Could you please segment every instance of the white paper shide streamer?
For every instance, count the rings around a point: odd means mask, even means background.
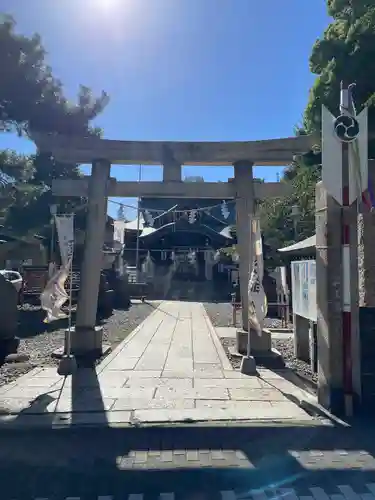
[[[65,318],[68,316],[60,309],[69,298],[64,286],[69,274],[69,265],[67,266],[62,266],[50,279],[40,297],[42,310],[46,311],[47,315],[43,322],[48,323],[56,320]]]
[[[125,227],[125,222],[121,220],[115,220],[114,223],[114,241],[121,245],[121,247],[124,243]]]
[[[251,242],[253,245],[253,250],[252,255],[254,256],[253,265],[248,287],[249,303],[249,323],[251,328],[255,330],[260,334],[262,330],[265,318],[267,314],[267,299],[264,291],[263,284],[264,267],[263,258],[262,242],[260,228],[260,223],[259,218],[252,219],[251,228],[252,233],[251,238]]]
[[[54,273],[45,288],[40,297],[42,309],[46,311],[47,315],[44,322],[49,323],[53,321],[67,317],[67,315],[60,309],[69,298],[69,296],[64,287],[66,281],[70,273],[73,255],[74,241],[74,215],[68,215],[60,216],[55,216],[56,226],[59,244],[62,265],[58,271]]]
[[[228,206],[225,200],[223,200],[221,207],[221,212],[224,219],[228,219],[228,218],[230,214],[228,207]]]

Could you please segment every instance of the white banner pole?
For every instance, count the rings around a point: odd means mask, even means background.
[[[64,349],[64,355],[59,363],[58,374],[65,376],[72,375],[75,371],[77,367],[76,361],[72,353],[72,343],[71,339],[72,331],[72,286],[73,274],[72,270],[73,266],[74,242],[74,214],[55,216],[57,230],[61,255],[61,259],[64,266],[68,267],[69,273],[69,297],[68,329],[66,333],[66,339]]]
[[[72,293],[73,285],[72,287],[73,273],[73,264],[74,246],[74,242],[73,240],[71,247],[70,259],[69,274],[70,278],[69,285],[69,306],[68,327],[66,351],[66,356],[71,356],[71,341],[72,319]],[[74,239],[74,215],[72,215],[73,237]]]

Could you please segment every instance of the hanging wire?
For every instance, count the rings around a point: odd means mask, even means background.
[[[221,207],[223,202],[220,202],[220,203],[213,205],[202,207],[193,209],[199,212],[202,212],[214,209],[214,208]],[[173,210],[173,208],[166,211],[165,209],[145,208],[142,209],[144,210],[153,213],[163,214]],[[137,210],[137,206],[128,204],[121,203],[110,199],[108,201],[111,203],[121,206],[134,209],[135,210]],[[230,200],[225,202],[228,204],[233,205],[235,202],[235,200]],[[185,210],[174,210],[176,214],[177,213],[184,213],[187,211]]]

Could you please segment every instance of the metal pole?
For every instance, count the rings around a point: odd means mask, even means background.
[[[136,250],[136,280],[138,284],[139,282],[139,238],[140,218],[140,198],[138,195],[137,214],[137,229]],[[141,182],[142,169],[142,165],[139,165],[138,180],[138,182]]]
[[[290,296],[288,292],[285,296],[286,304],[285,312],[285,316],[286,328],[288,328],[290,315]]]
[[[55,269],[54,255],[55,237],[55,219],[53,215],[51,220],[52,230],[51,238],[50,253],[50,263],[48,268],[49,274],[49,279],[53,276]]]
[[[52,231],[51,237],[50,254],[50,261],[51,263],[54,262],[54,255],[55,237],[55,222],[54,217],[53,215],[51,219]]]
[[[254,263],[254,243],[253,224],[253,220],[254,213],[249,213],[249,222],[250,226],[249,237],[250,241],[249,246],[249,275],[248,280],[250,281],[253,269]],[[248,326],[247,347],[247,357],[250,358],[251,356],[251,325],[249,320],[248,322]],[[250,295],[248,298],[248,306],[249,308],[250,299]]]
[[[70,241],[71,246],[68,253],[69,263],[69,303],[68,324],[68,328],[65,334],[65,350],[64,355],[61,359],[58,369],[58,374],[66,377],[73,374],[77,368],[77,363],[75,358],[72,354],[72,286],[72,271],[74,248],[74,214],[70,215],[73,225],[73,240]]]
[[[70,282],[69,283],[69,304],[68,325],[68,329],[66,343],[66,352],[65,354],[69,356],[71,355],[71,341],[72,319],[72,281],[73,277],[72,275],[73,259],[73,255],[72,253],[69,271]]]
[[[71,338],[72,332],[71,334],[72,328],[72,281],[73,277],[72,272],[73,265],[74,245],[74,239],[72,242],[70,258],[69,273],[69,294],[68,325],[68,329],[66,343],[66,355],[69,356],[71,355]],[[74,216],[72,213],[71,217],[73,218],[73,239],[74,237]]]
[[[352,372],[352,351],[351,310],[351,262],[349,213],[350,206],[349,197],[349,146],[347,142],[342,142],[342,198],[343,202],[341,219],[342,229],[342,328],[343,356],[343,376],[344,396],[345,412],[347,416],[351,416],[353,412],[353,395]],[[341,81],[340,102],[340,112],[343,114],[350,114],[350,100],[349,91]]]
[[[298,205],[293,205],[291,208],[291,214],[293,222],[294,240],[297,240],[298,220],[298,219],[300,215],[300,210]]]
[[[54,205],[50,205],[51,223],[52,227],[51,230],[51,234],[50,255],[49,277],[50,279],[54,273],[55,269],[54,255],[55,255],[54,249],[55,245],[55,216],[57,213],[57,205],[53,204]]]

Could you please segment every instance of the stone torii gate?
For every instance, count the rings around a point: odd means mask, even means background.
[[[248,291],[250,244],[250,220],[254,213],[254,200],[284,195],[286,186],[281,183],[263,183],[253,182],[253,165],[266,166],[283,166],[289,164],[295,155],[303,154],[312,147],[312,137],[306,136],[247,142],[156,142],[107,140],[98,138],[79,138],[55,135],[34,134],[33,138],[39,151],[51,153],[57,161],[69,163],[92,164],[91,176],[78,180],[54,180],[52,188],[55,196],[83,196],[88,198],[88,216],[83,264],[81,274],[81,290],[77,314],[75,334],[72,340],[72,351],[76,354],[102,353],[102,331],[96,325],[96,315],[108,197],[136,197],[140,196],[194,198],[236,199],[237,231],[242,312],[242,327],[248,331]],[[181,165],[214,166],[234,166],[234,181],[226,183],[186,183],[181,180]],[[163,166],[163,182],[118,182],[110,176],[111,164],[130,165],[139,164]]]

